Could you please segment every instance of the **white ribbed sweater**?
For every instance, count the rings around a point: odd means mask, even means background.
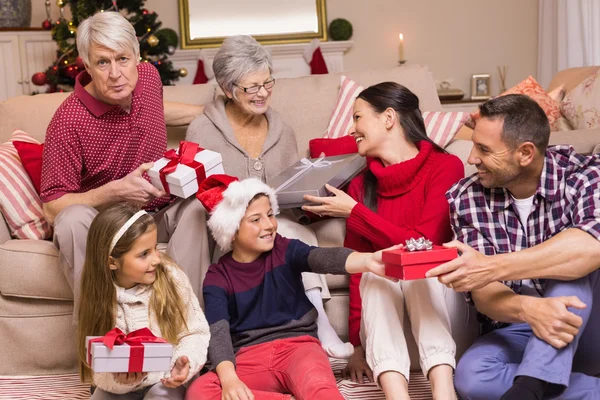
[[[174,348],[171,364],[171,370],[178,358],[184,355],[188,357],[190,364],[190,370],[186,382],[199,372],[207,360],[207,352],[210,336],[208,324],[185,273],[175,266],[165,266],[166,271],[172,276],[178,292],[186,306],[186,321],[188,328],[188,332],[183,332],[179,337],[179,342]],[[124,288],[117,286],[117,311],[116,326],[126,334],[135,330],[148,327],[156,337],[162,337],[161,332],[154,313],[149,313],[149,301],[154,289],[150,285],[138,285],[134,294],[126,292]],[[113,373],[94,373],[93,378],[94,384],[99,388],[105,391],[117,394],[122,394],[141,389],[159,383],[162,378],[170,377],[170,372],[164,373],[153,372],[148,374],[142,382],[136,385],[125,385],[115,381]]]

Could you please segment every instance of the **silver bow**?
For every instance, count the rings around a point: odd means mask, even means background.
[[[428,240],[423,237],[422,237],[418,239],[411,238],[407,240],[406,241],[406,246],[405,246],[408,250],[412,252],[412,251],[431,250],[433,246],[432,241]]]
[[[341,160],[334,161],[324,160],[325,156],[321,156],[313,162],[306,158],[303,158],[300,160],[301,166],[295,167],[295,169],[300,170],[275,189],[276,194],[285,188],[293,182],[299,177],[310,169],[313,168],[321,168],[328,167],[334,163],[340,162]]]

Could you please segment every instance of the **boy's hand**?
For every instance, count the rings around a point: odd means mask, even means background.
[[[398,244],[385,249],[383,249],[373,253],[367,253],[370,255],[369,259],[367,263],[367,270],[379,276],[396,281],[397,279],[389,277],[385,275],[385,264],[382,260],[382,253],[385,251],[389,251],[399,249],[405,246],[401,245],[403,244]]]
[[[147,373],[137,372],[131,373],[117,373],[113,374],[115,381],[122,384],[129,385],[135,385],[140,383],[147,375]]]
[[[171,371],[171,378],[166,378],[161,380],[161,383],[165,386],[169,388],[176,388],[180,386],[184,383],[188,376],[189,372],[189,360],[187,356],[180,356],[177,360]]]
[[[221,380],[222,394],[221,400],[254,400],[254,395],[246,385],[236,375],[229,378],[225,380]]]

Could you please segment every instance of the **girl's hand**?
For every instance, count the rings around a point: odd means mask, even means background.
[[[147,373],[137,372],[131,373],[114,373],[113,375],[116,382],[126,385],[136,385],[142,382],[142,381],[147,375]]]
[[[221,380],[222,393],[221,400],[254,400],[255,398],[253,394],[247,386],[236,375],[230,378],[225,380]]]
[[[180,356],[177,360],[171,371],[171,378],[166,378],[161,380],[161,383],[165,386],[169,388],[176,388],[180,386],[184,383],[188,376],[189,372],[189,360],[187,356]]]
[[[348,363],[342,371],[342,379],[349,379],[354,382],[362,384],[365,383],[365,376],[369,382],[374,382],[374,379],[372,371],[367,363],[364,350],[362,346],[356,346],[353,355],[349,358]]]
[[[357,203],[353,198],[343,191],[336,188],[326,183],[326,187],[328,191],[334,194],[334,196],[320,197],[308,195],[304,195],[304,199],[312,203],[321,204],[310,206],[306,205],[302,207],[303,210],[311,212],[320,216],[327,216],[348,218],[350,215],[352,210]]]

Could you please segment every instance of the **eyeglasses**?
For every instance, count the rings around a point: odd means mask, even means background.
[[[265,90],[270,91],[273,87],[275,84],[275,80],[276,79],[272,78],[268,81],[264,82],[264,84],[262,85],[257,85],[246,88],[241,86],[234,83],[233,85],[243,90],[245,93],[250,94],[255,94],[259,92],[261,88],[265,87]]]

